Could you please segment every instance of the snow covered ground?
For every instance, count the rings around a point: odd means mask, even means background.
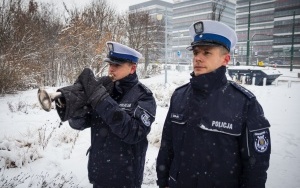
[[[89,183],[87,175],[87,161],[88,157],[85,155],[90,143],[90,130],[76,131],[70,128],[67,122],[61,124],[55,110],[48,112],[43,111],[40,107],[37,100],[37,89],[33,89],[13,95],[7,95],[0,98],[0,187],[15,187],[19,188],[36,187],[57,187],[60,185],[65,185],[62,187],[82,187],[87,188],[92,187]],[[272,188],[277,188],[286,187],[293,188],[300,187],[299,168],[300,170],[300,120],[299,116],[300,112],[300,78],[297,77],[300,70],[276,69],[283,74],[279,79],[278,85],[260,86],[245,85],[245,87],[252,91],[257,97],[264,109],[265,113],[271,124],[271,130],[272,150],[270,167],[268,171],[267,187]],[[152,129],[148,137],[150,144],[147,152],[147,156],[144,179],[143,188],[156,187],[155,180],[156,180],[155,163],[159,145],[162,127],[168,108],[169,99],[175,88],[189,81],[189,71],[179,72],[172,70],[168,72],[168,84],[164,86],[164,74],[159,75],[140,80],[151,89],[155,95],[158,104],[156,120],[152,125]],[[47,88],[48,91],[55,91],[57,88]],[[290,84],[288,80],[293,80]]]

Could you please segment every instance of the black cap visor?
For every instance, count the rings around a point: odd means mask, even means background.
[[[192,51],[194,47],[199,46],[222,46],[226,48],[228,50],[226,46],[220,43],[213,41],[199,41],[195,42],[192,42],[190,47],[189,45],[186,49],[190,51]]]
[[[130,61],[122,59],[116,58],[105,58],[104,61],[105,62],[112,64],[116,64],[120,65],[126,62],[130,62]]]

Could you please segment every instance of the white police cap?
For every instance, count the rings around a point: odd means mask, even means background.
[[[104,62],[107,62],[115,64],[121,64],[125,62],[130,62],[135,63],[137,64],[139,59],[142,57],[142,54],[135,50],[129,47],[122,44],[116,42],[108,41],[106,44],[108,48],[108,53],[107,58],[104,59]]]
[[[191,46],[187,47],[188,50],[192,50],[194,46],[203,45],[221,45],[223,46],[229,51],[234,48],[237,42],[237,37],[236,33],[233,29],[226,25],[220,22],[211,20],[202,20],[192,24],[189,28],[190,36],[192,37],[193,41],[191,44]]]

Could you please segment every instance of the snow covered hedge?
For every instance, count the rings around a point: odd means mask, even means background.
[[[5,139],[0,141],[0,169],[13,168],[20,168],[24,165],[32,162],[42,157],[41,151],[41,147],[37,140],[28,138],[23,138],[25,139]]]
[[[46,172],[44,173],[38,174],[20,173],[13,177],[4,176],[4,175],[0,176],[0,184],[1,188],[23,187],[34,188],[47,188],[45,187],[52,188],[61,187],[76,188],[80,188],[80,186],[74,182],[72,173],[68,174],[63,174],[59,173],[52,175],[51,175]]]

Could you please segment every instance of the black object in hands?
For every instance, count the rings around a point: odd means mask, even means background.
[[[114,84],[111,77],[107,76],[104,76],[99,78],[98,77],[97,82],[102,83],[102,84],[106,89],[109,94],[111,94],[113,91]]]
[[[68,120],[73,117],[82,117],[86,115],[91,109],[87,105],[87,97],[85,93],[81,84],[77,82],[76,81],[73,85],[61,88],[57,90],[57,91],[62,93],[62,97],[59,98],[55,100],[56,108],[58,114],[61,120],[64,121]]]
[[[113,83],[112,79],[108,76],[104,76],[97,79],[91,69],[87,68],[85,68],[80,75],[77,80],[83,87],[85,93],[88,99],[86,104],[90,104],[94,109],[96,105],[111,93],[113,89]]]
[[[96,105],[107,97],[109,94],[106,89],[103,85],[102,85],[98,86],[98,87],[94,89],[93,93],[89,96],[87,103],[91,105],[93,109],[95,109]]]

